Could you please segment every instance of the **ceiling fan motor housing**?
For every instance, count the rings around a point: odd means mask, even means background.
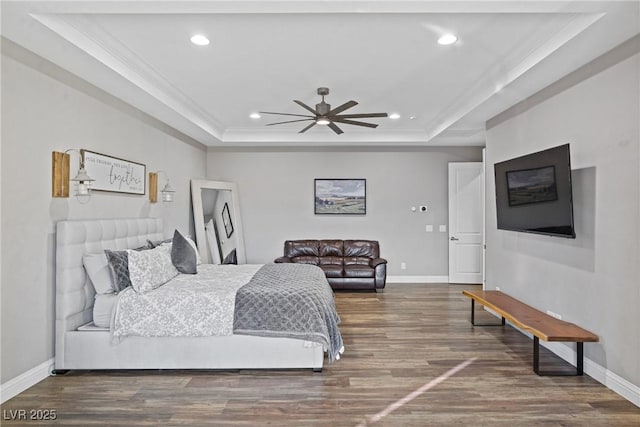
[[[321,103],[317,104],[316,105],[316,111],[318,115],[323,116],[327,115],[331,110],[331,105],[322,101]]]

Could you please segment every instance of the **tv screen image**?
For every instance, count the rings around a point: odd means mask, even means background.
[[[507,171],[507,184],[508,190],[509,206],[514,206],[531,203],[538,203],[557,200],[557,191],[554,166],[547,166],[533,169]]]
[[[559,146],[494,164],[497,217],[497,225],[499,229],[557,236],[575,238],[569,144]]]

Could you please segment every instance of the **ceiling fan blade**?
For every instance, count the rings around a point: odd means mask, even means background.
[[[302,101],[295,100],[293,101],[302,107],[306,109],[315,115],[317,114],[316,110],[301,102]]]
[[[327,126],[333,130],[336,134],[342,134],[343,132],[339,127],[334,124],[336,123],[330,122]]]
[[[351,100],[335,108],[328,113],[328,115],[334,115],[353,107],[359,104],[355,101]]]
[[[313,120],[316,120],[313,118],[309,118],[305,119],[294,120],[279,122],[264,124],[267,126],[269,126],[283,124],[297,122]],[[315,121],[314,122],[315,124]]]
[[[346,114],[338,116],[340,118],[363,118],[384,117],[388,117],[388,113],[362,113],[358,114]]]
[[[273,112],[267,112],[261,111],[258,113],[263,114],[282,115],[292,116],[305,117],[313,117],[315,116],[296,114],[285,113]]]
[[[305,132],[316,124],[316,122],[314,121],[311,123],[310,124],[300,131],[297,133],[303,133]]]
[[[367,123],[363,122],[344,119],[343,119],[339,117],[332,117],[331,120],[341,123],[353,125],[363,126],[367,127],[374,128],[378,127],[378,124]]]

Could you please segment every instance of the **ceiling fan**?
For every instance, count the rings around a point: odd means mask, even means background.
[[[388,117],[387,113],[338,114],[357,105],[356,101],[349,101],[331,110],[331,105],[324,101],[324,96],[329,95],[329,89],[325,87],[321,87],[317,89],[317,94],[322,96],[322,101],[316,105],[314,109],[300,101],[296,100],[293,101],[313,114],[309,115],[269,112],[259,112],[263,114],[283,115],[287,116],[306,117],[303,119],[292,120],[265,124],[268,126],[297,122],[310,121],[312,122],[298,133],[305,132],[315,125],[326,125],[330,128],[337,134],[341,134],[344,132],[335,124],[337,123],[376,128],[378,124],[369,123],[353,120],[351,119],[382,117]]]

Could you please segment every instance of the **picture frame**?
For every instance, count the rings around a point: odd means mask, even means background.
[[[316,178],[314,181],[314,213],[318,215],[330,214],[347,215],[366,215],[366,179],[340,178],[334,178],[330,179],[322,178]]]
[[[86,172],[94,180],[91,185],[91,191],[100,191],[141,195],[145,195],[146,191],[146,166],[143,164],[95,152],[89,150],[81,149],[81,154]]]
[[[229,210],[228,203],[225,202],[222,212],[222,218],[226,236],[228,238],[230,238],[234,231],[234,229]]]

